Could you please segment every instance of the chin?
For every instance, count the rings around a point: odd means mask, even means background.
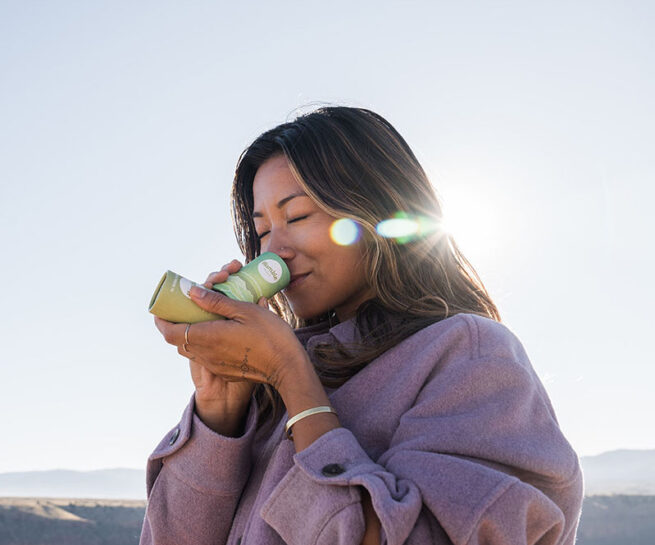
[[[310,320],[321,316],[327,314],[328,310],[326,309],[322,310],[318,310],[303,308],[298,308],[291,305],[291,309],[295,316],[300,319],[306,320]]]

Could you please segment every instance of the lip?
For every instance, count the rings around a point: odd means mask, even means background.
[[[292,289],[302,284],[310,273],[306,273],[304,274],[299,274],[291,276],[290,282],[284,290],[285,291]]]

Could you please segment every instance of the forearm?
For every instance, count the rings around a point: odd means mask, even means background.
[[[285,404],[289,417],[296,415],[307,409],[320,406],[329,406],[330,402],[325,390],[318,377],[310,360],[305,354],[292,364],[295,371],[289,375],[294,378],[281,385],[279,392]],[[294,424],[292,430],[295,449],[297,453],[305,449],[324,434],[334,429],[341,427],[337,415],[330,413],[320,413],[302,419]],[[362,506],[365,522],[365,534],[361,545],[380,543],[380,522],[373,508],[368,492],[362,488]]]
[[[329,399],[319,379],[309,358],[306,353],[295,360],[288,363],[289,367],[294,370],[286,375],[290,377],[281,384],[279,391],[285,405],[290,418],[305,410],[320,406],[330,406]],[[293,439],[296,452],[301,452],[321,436],[331,430],[340,427],[337,415],[330,413],[320,413],[301,419],[292,426]]]

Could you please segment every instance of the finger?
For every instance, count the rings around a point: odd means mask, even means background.
[[[234,259],[229,263],[223,266],[220,271],[215,271],[211,273],[207,278],[203,286],[211,289],[214,284],[221,283],[225,282],[230,274],[233,274],[237,272],[242,268],[242,264],[238,260]]]
[[[192,300],[203,309],[226,318],[231,319],[244,316],[244,314],[250,311],[251,303],[234,300],[221,293],[196,286],[193,286],[189,292]]]
[[[173,323],[165,320],[157,316],[154,316],[154,321],[157,328],[160,332],[166,339],[166,335],[169,330],[171,326],[176,325]]]
[[[157,317],[156,323],[166,342],[172,345],[181,346],[185,343],[185,335],[186,327],[190,324],[184,323],[176,323],[168,322]]]
[[[231,262],[223,266],[221,270],[226,270],[230,273],[234,273],[238,271],[242,266],[241,262],[234,258]]]
[[[268,301],[265,297],[261,297],[258,301],[257,304],[262,307],[268,309],[269,309]]]
[[[214,284],[221,283],[225,282],[227,280],[230,273],[225,270],[217,271],[210,273],[205,282],[203,286],[211,290]]]
[[[178,354],[192,361],[196,359],[196,355],[194,355],[191,351],[191,347],[187,347],[189,348],[188,350],[184,348],[184,345],[180,346],[178,346],[177,349]]]

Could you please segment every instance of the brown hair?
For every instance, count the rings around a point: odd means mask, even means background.
[[[406,338],[429,325],[459,313],[471,313],[500,321],[500,315],[474,268],[462,254],[450,233],[441,228],[442,208],[439,199],[420,164],[404,139],[383,117],[367,109],[330,105],[302,115],[263,133],[241,154],[237,164],[231,197],[231,212],[237,242],[248,263],[260,254],[260,247],[253,221],[253,182],[257,169],[268,159],[281,155],[285,156],[300,186],[321,209],[335,218],[349,217],[363,229],[367,245],[364,257],[368,280],[376,295],[357,309],[355,322],[363,342],[354,346],[317,345],[313,358],[318,375],[325,386],[337,388],[373,360]],[[427,218],[427,225],[433,226],[424,235],[404,240],[380,236],[375,228],[381,221],[396,217],[399,212],[414,217]],[[279,394],[268,385],[259,384],[255,392],[260,408],[260,422],[272,423],[279,418],[282,406]],[[300,319],[294,315],[284,294],[280,292],[269,301],[270,307],[294,329],[333,319],[332,312],[306,320]]]

